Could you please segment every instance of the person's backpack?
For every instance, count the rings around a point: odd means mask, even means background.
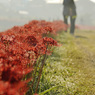
[[[65,5],[69,5],[72,1],[73,0],[64,0],[63,4]]]

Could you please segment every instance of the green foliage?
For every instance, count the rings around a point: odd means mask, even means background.
[[[45,66],[43,73],[44,80],[41,82],[48,80],[49,86],[48,84],[48,88],[44,89],[47,85],[45,83],[44,85],[42,93],[46,93],[45,95],[95,95],[95,78],[94,74],[95,72],[95,68],[93,64],[92,66],[92,63],[95,64],[95,60],[93,63],[92,59],[94,60],[95,56],[94,57],[94,52],[95,46],[94,49],[89,47],[92,45],[95,45],[90,43],[91,40],[95,42],[95,37],[92,37],[92,36],[95,32],[91,32],[91,35],[90,32],[83,31],[79,31],[79,33],[77,29],[75,36],[76,35],[78,37],[73,37],[67,33],[61,32],[58,35],[56,39],[57,39],[60,44],[61,42],[61,46],[54,48],[53,53],[51,56],[49,56],[46,62],[47,64]],[[60,87],[58,88],[52,89],[52,87],[55,87],[59,85],[62,85],[61,89]],[[92,58],[90,57],[88,56],[92,55],[93,54]],[[87,36],[83,37],[83,35],[84,34]],[[81,34],[81,37],[80,35],[78,34]],[[88,46],[88,47],[85,46],[89,45]],[[41,93],[40,91],[39,93]],[[49,92],[47,93],[45,92]],[[79,38],[78,36],[79,35]]]
[[[53,87],[52,87],[48,89],[41,93],[39,93],[39,95],[43,95],[50,92],[50,91],[58,88],[59,87],[63,87],[61,86],[55,86]]]
[[[61,43],[61,46],[53,48],[53,52],[52,55],[48,56],[47,60],[46,61],[45,68],[44,66],[40,82],[38,87],[38,91],[39,95],[95,95],[95,45],[95,32],[91,31],[82,31],[76,30],[76,35],[77,36],[73,37],[67,33],[61,32],[57,35],[56,40],[58,40],[59,43]],[[28,94],[26,95],[30,95],[32,94]]]

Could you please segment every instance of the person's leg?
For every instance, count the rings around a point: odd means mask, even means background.
[[[64,23],[67,24],[68,24],[67,19],[68,21],[68,16],[64,15]]]
[[[64,15],[64,23],[68,25],[68,16]],[[67,31],[68,30],[64,31],[67,32]]]
[[[70,28],[70,32],[73,36],[74,35],[75,25],[76,16],[70,16],[70,21],[71,25]]]

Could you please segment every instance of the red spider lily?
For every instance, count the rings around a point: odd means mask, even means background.
[[[27,84],[30,80],[27,79],[29,78],[24,79],[26,75],[27,75],[33,71],[34,70],[33,65],[37,60],[40,56],[45,55],[51,53],[50,48],[49,50],[48,46],[57,46],[57,42],[51,38],[45,37],[43,39],[43,34],[53,33],[53,34],[57,32],[57,31],[64,30],[66,29],[66,25],[61,21],[49,22],[47,22],[43,20],[41,21],[34,20],[30,22],[29,23],[19,27],[20,26],[14,26],[13,28],[1,33],[0,34],[0,95],[24,95],[27,91],[28,89]],[[28,81],[25,81],[26,80]]]
[[[45,37],[43,39],[43,43],[46,45],[54,46],[53,45],[57,46],[57,42],[51,38]]]
[[[34,95],[38,95],[36,92]]]
[[[37,39],[33,36],[28,36],[25,40],[30,46],[34,46],[38,43]]]

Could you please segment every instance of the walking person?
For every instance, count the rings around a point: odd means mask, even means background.
[[[76,11],[76,7],[74,1],[75,0],[64,0],[63,3],[64,8],[63,13],[64,23],[68,25],[68,17],[70,17],[70,25],[71,23],[70,30],[70,34],[74,35],[75,26],[76,14],[77,16]],[[66,30],[66,32],[67,32],[67,31]]]

